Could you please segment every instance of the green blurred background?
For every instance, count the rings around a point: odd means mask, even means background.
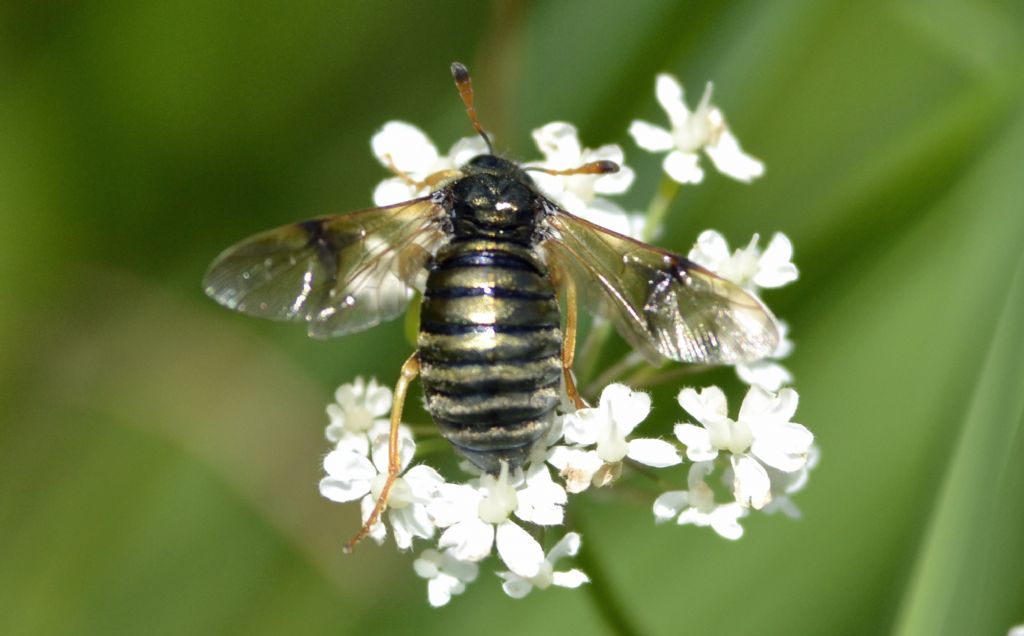
[[[586,592],[555,589],[511,601],[489,573],[443,610],[429,609],[409,555],[368,544],[345,558],[339,547],[357,525],[355,506],[330,505],[317,493],[326,405],[335,386],[362,373],[392,383],[408,350],[399,321],[355,337],[314,343],[296,326],[264,323],[225,311],[203,297],[198,281],[216,252],[254,231],[310,216],[364,207],[383,172],[369,152],[369,136],[390,118],[415,122],[443,147],[470,131],[447,72],[450,61],[464,60],[475,74],[481,117],[511,157],[535,158],[528,131],[556,118],[577,123],[588,146],[620,142],[640,176],[625,203],[644,208],[658,181],[658,158],[639,151],[624,132],[632,118],[663,119],[652,95],[655,72],[671,71],[692,89],[714,79],[717,99],[745,147],[768,164],[767,177],[748,187],[714,174],[674,202],[662,244],[685,251],[700,230],[714,226],[735,244],[782,229],[794,240],[801,280],[766,299],[792,324],[797,349],[790,361],[803,400],[797,419],[816,431],[823,460],[798,500],[804,519],[754,515],[738,544],[693,527],[653,526],[648,502],[585,495],[572,505],[586,544],[637,634],[1001,634],[1024,617],[1024,215],[1024,4],[1006,1],[556,2],[256,2],[8,2],[0,10],[0,634],[330,634],[613,633]],[[677,383],[658,388],[647,434],[665,434],[682,413],[673,401]],[[731,396],[741,395],[730,374],[698,379],[729,383]]]

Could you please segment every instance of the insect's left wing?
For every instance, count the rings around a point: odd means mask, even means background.
[[[777,322],[769,310],[753,295],[684,258],[616,233],[557,209],[552,209],[544,221],[547,238],[540,246],[555,276],[571,276],[583,302],[595,313],[611,320],[625,339],[652,362],[662,357],[689,363],[722,364],[756,360],[771,355],[776,349],[779,339]]]
[[[278,320],[301,320],[307,322],[310,336],[322,338],[336,336],[365,329],[404,313],[416,287],[422,286],[426,263],[447,238],[445,228],[446,212],[434,198],[426,197],[392,206],[318,218],[285,226],[255,235],[226,250],[213,262],[204,279],[204,289],[209,296],[228,308],[248,314]]]

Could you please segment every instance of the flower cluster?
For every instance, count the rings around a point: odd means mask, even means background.
[[[565,522],[564,508],[570,495],[613,483],[629,465],[665,470],[690,460],[685,490],[666,491],[653,501],[654,520],[710,527],[724,538],[737,539],[744,533],[738,521],[752,510],[767,510],[774,503],[791,515],[796,511],[788,497],[803,487],[816,455],[809,430],[791,421],[799,398],[792,388],[773,394],[751,386],[736,419],[730,419],[724,394],[719,388],[683,389],[677,397],[682,408],[700,424],[678,423],[673,441],[631,436],[652,410],[650,396],[615,383],[605,387],[597,405],[563,414],[527,465],[512,472],[505,464],[498,475],[472,474],[460,482],[448,482],[424,463],[409,467],[416,447],[410,432],[400,428],[401,471],[389,498],[386,517],[371,528],[369,536],[382,545],[390,528],[397,548],[412,549],[414,538],[437,539],[435,546],[425,549],[414,562],[414,570],[427,581],[430,604],[443,605],[479,576],[479,565],[495,553],[504,567],[496,573],[508,595],[518,599],[534,588],[577,587],[589,580],[579,569],[555,570],[557,560],[577,554],[582,540],[576,532],[566,532],[546,553],[538,536],[545,539]],[[339,401],[328,408],[333,420],[329,428],[330,438],[340,440],[325,458],[321,495],[339,503],[361,499],[363,521],[367,521],[387,470],[388,438],[378,426],[360,433],[346,428],[340,438],[336,421],[357,422],[356,416],[389,406],[380,391],[370,391],[361,379],[338,390]],[[733,494],[733,501],[718,502],[708,479],[719,464]]]
[[[522,598],[536,588],[576,588],[590,581],[585,572],[558,562],[578,555],[583,538],[567,524],[565,510],[572,496],[611,485],[629,475],[653,477],[653,521],[705,526],[731,541],[743,536],[742,519],[754,511],[800,514],[790,497],[804,486],[819,454],[808,429],[793,421],[799,401],[791,373],[778,362],[793,350],[782,322],[778,348],[767,360],[735,365],[739,378],[749,386],[736,416],[730,415],[725,392],[717,386],[686,387],[679,390],[675,427],[658,437],[648,418],[652,410],[651,396],[616,381],[604,386],[595,405],[577,409],[566,399],[523,467],[502,466],[498,474],[482,474],[467,463],[461,476],[445,475],[424,463],[411,428],[398,426],[398,475],[391,487],[384,511],[368,530],[368,537],[382,545],[390,534],[399,550],[419,550],[412,567],[426,581],[428,601],[432,606],[443,606],[481,576],[481,564],[496,561],[495,578],[509,597]],[[554,121],[532,132],[542,159],[526,163],[543,194],[571,213],[632,237],[656,233],[658,228],[644,228],[646,218],[609,199],[627,191],[635,177],[618,145],[585,148],[572,124]],[[324,457],[320,494],[334,502],[360,502],[364,524],[369,520],[388,479],[391,391],[375,382],[360,379],[340,387],[327,411],[330,421],[325,434],[333,449]],[[711,99],[710,83],[695,111],[687,109],[680,84],[668,74],[657,77],[656,98],[668,115],[670,129],[635,120],[628,130],[640,148],[667,154],[663,162],[665,178],[682,185],[702,181],[701,152],[721,173],[746,183],[764,174],[761,162],[745,154]],[[404,122],[390,122],[371,139],[374,156],[395,175],[379,184],[373,195],[376,205],[387,205],[426,194],[442,177],[488,149],[479,137],[460,139],[443,155],[418,128]],[[759,298],[762,290],[783,286],[797,279],[790,240],[776,233],[762,251],[756,233],[746,246],[731,252],[723,235],[709,229],[700,235],[687,257]],[[612,160],[622,168],[614,174],[556,174],[599,160]],[[647,424],[645,436],[633,435]]]

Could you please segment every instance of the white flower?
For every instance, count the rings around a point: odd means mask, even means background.
[[[703,149],[719,172],[744,182],[749,182],[764,173],[764,165],[758,160],[744,153],[735,137],[726,125],[721,111],[710,104],[712,84],[708,83],[696,111],[690,112],[683,101],[683,88],[675,78],[667,74],[659,74],[656,83],[656,98],[669,116],[671,131],[645,121],[635,120],[628,129],[639,147],[652,152],[668,152],[663,163],[663,169],[672,179],[680,183],[700,183],[705,173],[698,165],[699,157],[698,152]]]
[[[743,535],[743,529],[738,520],[748,515],[747,509],[735,502],[724,504],[715,504],[713,491],[706,483],[704,478],[713,470],[713,462],[697,462],[692,465],[688,474],[688,491],[669,491],[658,497],[652,505],[656,523],[662,523],[675,518],[678,525],[692,524],[701,527],[710,527],[723,538],[737,540]]]
[[[577,568],[566,571],[554,571],[555,564],[560,558],[574,556],[578,553],[581,542],[579,533],[570,532],[563,537],[547,554],[537,575],[530,577],[523,577],[511,572],[497,572],[498,576],[504,580],[503,589],[512,598],[523,598],[534,588],[545,589],[553,585],[568,588],[575,588],[589,581],[587,575]]]
[[[378,185],[373,196],[375,205],[382,206],[398,203],[427,194],[431,188],[425,181],[429,176],[439,172],[458,168],[474,157],[488,152],[486,144],[479,136],[462,138],[454,144],[447,155],[441,155],[427,136],[417,127],[401,121],[390,121],[371,138],[372,151],[384,167],[396,169],[409,178],[394,177],[385,180]]]
[[[794,472],[786,473],[771,467],[767,467],[771,486],[772,500],[761,511],[770,514],[780,512],[793,519],[800,518],[801,512],[792,500],[791,496],[805,487],[809,477],[809,472],[816,467],[820,459],[820,448],[816,445],[812,445],[808,452],[808,460],[805,466]]]
[[[789,421],[797,409],[798,395],[793,389],[784,389],[777,394],[770,394],[757,387],[750,388],[741,407],[738,419],[734,421],[728,417],[726,399],[720,388],[712,386],[704,389],[700,393],[690,388],[683,389],[678,396],[679,404],[701,423],[702,427],[689,424],[676,424],[675,433],[680,442],[686,445],[688,458],[695,462],[712,461],[722,452],[730,452],[730,462],[734,474],[733,489],[736,502],[760,510],[771,500],[771,483],[765,467],[770,466],[786,473],[797,471],[806,466],[813,436],[804,426]]]
[[[338,448],[347,448],[365,456],[369,454],[369,440],[367,435],[372,428],[387,424],[392,402],[392,393],[389,388],[378,385],[376,379],[371,378],[368,383],[361,377],[357,377],[354,382],[341,385],[335,392],[335,403],[330,404],[325,408],[330,421],[325,430],[325,437]]]
[[[428,600],[431,606],[439,607],[447,604],[453,595],[461,594],[465,589],[466,584],[475,580],[478,576],[479,568],[476,563],[458,560],[448,551],[442,552],[432,549],[426,549],[413,563],[414,570],[419,576],[428,580]]]
[[[793,351],[793,342],[787,338],[788,326],[784,321],[778,321],[779,342],[773,354],[766,358],[751,362],[742,362],[735,365],[737,376],[746,384],[759,387],[769,392],[777,392],[784,386],[792,383],[793,377],[788,369],[776,361],[788,356]]]
[[[563,417],[563,436],[568,443],[583,447],[596,446],[594,450],[560,447],[552,449],[548,461],[557,468],[566,480],[568,492],[580,492],[588,487],[596,475],[601,476],[603,467],[616,465],[627,457],[636,462],[655,467],[666,467],[681,463],[681,458],[673,445],[662,440],[645,438],[626,441],[635,427],[647,417],[651,408],[650,396],[642,392],[635,392],[623,384],[607,385],[600,395],[598,407],[580,409]]]
[[[569,212],[617,232],[638,238],[644,223],[641,215],[628,213],[611,201],[598,195],[624,193],[632,183],[634,176],[633,170],[624,164],[624,155],[621,147],[612,143],[593,150],[584,148],[579,140],[576,128],[571,123],[553,122],[533,131],[533,138],[545,159],[540,162],[532,162],[526,165],[553,170],[569,170],[598,160],[610,160],[619,165],[620,169],[617,173],[603,174],[551,175],[535,171],[530,173],[543,192]]]
[[[533,470],[527,479],[519,475],[511,481],[507,465],[503,465],[498,477],[486,474],[466,485],[443,484],[429,508],[430,515],[437,526],[445,529],[439,540],[439,548],[449,548],[453,556],[459,560],[476,562],[486,558],[495,546],[500,558],[512,572],[527,578],[537,576],[544,561],[543,551],[539,543],[526,531],[509,518],[513,515],[544,526],[561,523],[564,513],[562,509],[566,499],[565,490],[551,481],[543,464]]]
[[[1024,636],[1024,624],[1011,627],[1007,635],[1008,636]]]
[[[517,504],[514,515],[524,521],[540,525],[557,525],[563,522],[564,516],[564,507],[567,502],[566,490],[552,480],[549,470],[545,464],[541,463],[532,466],[527,470],[524,485],[517,493]]]
[[[436,528],[427,513],[427,506],[444,481],[434,469],[422,464],[406,470],[416,450],[411,436],[406,429],[400,429],[400,449],[401,470],[390,491],[386,514],[392,528],[396,544],[401,550],[410,548],[414,537],[431,538]],[[327,476],[321,480],[319,486],[322,496],[336,502],[346,502],[361,498],[362,520],[367,521],[387,478],[388,460],[387,430],[378,429],[371,459],[350,448],[338,448],[327,455],[323,463]],[[370,536],[381,544],[386,536],[385,524],[379,519],[370,530]]]
[[[592,485],[595,476],[605,464],[594,450],[587,450],[562,446],[555,446],[549,453],[548,462],[558,470],[561,477],[565,480],[567,493],[581,493]]]
[[[763,254],[758,246],[759,235],[755,233],[747,246],[730,253],[728,244],[721,234],[713,230],[706,230],[700,234],[694,246],[687,255],[689,259],[727,280],[755,292],[760,288],[775,288],[783,286],[797,279],[798,271],[792,260],[793,249],[790,241],[783,233],[775,233]]]

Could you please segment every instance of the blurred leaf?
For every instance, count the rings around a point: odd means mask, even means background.
[[[987,633],[1001,634],[1024,617],[1024,582],[1019,567],[1024,561],[1024,508],[1018,504],[1024,488],[1024,464],[1020,461],[1024,447],[1024,264],[1021,258],[970,403],[963,426],[942,485],[900,616],[898,635]]]

